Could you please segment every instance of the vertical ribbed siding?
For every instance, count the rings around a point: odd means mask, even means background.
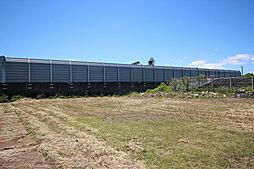
[[[104,69],[102,64],[90,63],[89,64],[89,82],[104,82]]]
[[[52,78],[53,82],[58,83],[66,83],[70,82],[70,64],[69,66],[68,62],[64,63],[60,63],[53,61],[52,62]]]
[[[191,77],[191,70],[188,68],[183,68],[183,77]]]
[[[198,71],[198,69],[197,68],[193,68],[192,70],[191,68],[191,77],[195,77],[199,76]]]
[[[208,70],[209,72],[210,77],[215,77],[216,76],[215,72],[217,71],[213,70]]]
[[[72,82],[88,82],[88,66],[85,64],[81,64],[79,65],[74,63],[73,65],[72,63]]]
[[[22,62],[6,62],[6,82],[9,83],[18,82],[22,82],[27,83],[28,81],[28,63]]]
[[[225,75],[224,70],[219,70],[219,77],[225,77]]]
[[[156,67],[158,68],[154,68],[154,73],[155,79],[154,77],[155,82],[164,82],[164,72],[163,67]]]
[[[50,65],[48,60],[35,60],[31,59],[30,66],[30,79],[32,83],[46,83],[50,82]],[[39,63],[39,62],[43,62],[44,63]]]
[[[182,78],[183,76],[183,70],[180,68],[174,68],[174,78]]]
[[[230,71],[230,76],[233,77],[237,77],[236,71]]]
[[[213,71],[215,72],[215,78],[218,78],[219,76],[219,71],[217,70]]]
[[[131,77],[132,75],[132,81],[135,82],[142,82],[143,80],[143,76],[142,67],[132,67],[132,72]]]
[[[144,74],[143,72],[144,78],[144,82],[153,82],[154,80],[153,67],[149,66],[150,67],[146,66],[148,67],[144,66],[143,68]]]
[[[240,71],[236,71],[236,77],[241,77],[241,72]]]
[[[58,83],[79,82],[147,82],[154,82],[152,81],[161,82],[175,78],[181,78],[184,76],[189,76],[193,77],[201,74],[212,77],[232,77],[241,76],[240,71],[223,70],[209,69],[185,68],[177,67],[162,67],[156,66],[152,67],[147,65],[138,66],[140,65],[109,64],[99,63],[76,62],[62,61],[55,61],[36,59],[8,58],[6,58],[6,78],[6,82],[18,82],[16,83],[22,82],[29,83],[29,78],[31,83],[47,83],[51,81],[51,72],[52,74],[52,82]],[[2,82],[3,79],[2,74],[2,65],[0,62],[0,81]],[[52,73],[51,70],[51,65],[52,67]],[[30,73],[30,78],[28,76]]]
[[[210,76],[209,69],[205,69],[205,76],[208,77]]]
[[[174,78],[174,70],[171,68],[166,68],[165,66],[164,70],[165,68],[165,77],[166,81],[171,80]]]
[[[199,69],[199,76],[205,76],[206,74],[206,70],[204,69]]]
[[[131,82],[131,74],[130,67],[128,66],[119,65],[119,82]]]
[[[117,82],[118,80],[118,67],[115,65],[105,65],[105,81],[108,82]]]
[[[1,56],[0,58],[0,83],[4,82],[3,81],[2,75],[3,71],[2,72],[3,66],[3,60]]]
[[[229,70],[225,70],[225,77],[231,77],[231,72]]]

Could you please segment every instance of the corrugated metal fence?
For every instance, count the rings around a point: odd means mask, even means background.
[[[22,58],[1,57],[0,72],[0,79],[2,83],[63,83],[92,82],[163,82],[173,79],[185,77],[193,77],[197,76],[202,75],[209,77],[240,77],[240,71],[228,70],[206,69],[175,67],[159,66],[139,65],[117,64],[90,62],[68,61]]]

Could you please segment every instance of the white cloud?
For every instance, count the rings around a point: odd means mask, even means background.
[[[203,60],[196,60],[198,61],[194,61],[190,64],[188,65],[195,66],[203,66],[206,62]]]
[[[239,64],[243,64],[245,60],[246,61],[247,61],[251,59],[251,55],[247,54],[237,54],[239,55],[232,56],[225,59],[222,61],[226,64],[235,64],[233,65]]]
[[[198,60],[194,61],[189,64],[191,66],[202,68],[220,69],[223,69],[225,65],[236,65],[249,63],[251,61],[253,64],[254,62],[254,55],[246,54],[239,54],[237,55],[236,55],[228,57],[217,63],[208,63],[204,60]]]
[[[251,59],[253,64],[254,62],[254,55],[253,54]]]
[[[188,65],[201,68],[219,69],[222,69],[223,67],[224,66],[220,63],[206,63],[206,61],[202,60],[196,60],[198,61],[194,61]]]

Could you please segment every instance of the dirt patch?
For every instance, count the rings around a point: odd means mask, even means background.
[[[38,146],[38,142],[31,138],[31,137],[22,124],[18,120],[18,118],[15,113],[6,111],[5,109],[5,105],[0,105],[0,114],[1,118],[0,123],[0,167],[3,168],[51,168],[45,161],[41,154],[36,150]]]

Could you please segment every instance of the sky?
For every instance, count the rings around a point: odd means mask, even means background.
[[[119,63],[130,63],[138,60],[145,65],[151,56],[155,59],[156,65],[219,68],[240,70],[240,66],[244,66],[244,72],[254,72],[254,0],[0,0],[0,55],[12,57],[21,57],[76,60],[108,62]]]

